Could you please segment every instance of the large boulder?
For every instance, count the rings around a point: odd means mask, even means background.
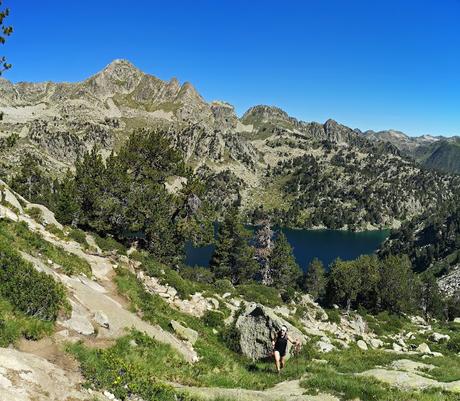
[[[288,329],[288,333],[291,339],[305,342],[308,338],[301,332],[287,321],[280,317],[271,309],[260,304],[252,303],[247,305],[243,313],[238,318],[236,322],[236,327],[239,333],[239,342],[242,353],[246,356],[254,360],[265,358],[271,355],[273,349],[272,340],[284,324]],[[288,351],[290,344],[288,342]]]

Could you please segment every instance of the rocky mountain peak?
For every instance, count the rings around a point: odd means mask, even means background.
[[[275,118],[290,119],[287,113],[278,107],[265,105],[256,105],[247,110],[244,114],[242,118],[243,120],[251,118],[256,118],[262,120],[270,120]]]

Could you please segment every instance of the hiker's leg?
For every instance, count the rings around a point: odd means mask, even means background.
[[[280,371],[280,355],[279,351],[274,351],[274,353],[275,365],[278,372]]]
[[[282,356],[280,359],[280,361],[281,369],[285,367],[285,364],[286,356]]]

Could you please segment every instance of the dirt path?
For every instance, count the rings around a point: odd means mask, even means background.
[[[108,399],[102,395],[83,388],[81,387],[82,379],[78,372],[70,370],[65,370],[41,357],[36,355],[7,348],[0,348],[0,400],[5,401],[86,401],[93,400],[108,401]]]
[[[198,359],[198,355],[188,343],[180,340],[170,333],[163,330],[159,325],[152,325],[144,321],[135,314],[124,308],[121,304],[111,297],[108,290],[104,286],[104,282],[98,283],[82,276],[70,277],[60,273],[46,265],[39,259],[22,252],[22,256],[29,261],[39,270],[52,275],[64,284],[69,291],[73,312],[70,320],[60,322],[63,326],[73,329],[80,327],[84,330],[95,325],[92,321],[96,312],[102,312],[108,319],[109,325],[109,329],[98,327],[98,337],[103,338],[116,338],[126,334],[127,329],[133,328],[145,333],[160,342],[168,344],[178,351],[188,362],[194,362]]]
[[[327,394],[310,395],[304,394],[307,390],[299,386],[299,380],[280,382],[272,388],[262,391],[233,388],[188,387],[177,384],[171,384],[179,391],[185,391],[192,395],[200,397],[204,400],[213,400],[220,397],[237,401],[340,401],[337,397]]]

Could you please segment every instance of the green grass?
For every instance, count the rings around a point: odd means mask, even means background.
[[[92,275],[90,266],[88,262],[81,258],[64,250],[64,249],[50,243],[44,239],[39,233],[31,231],[25,222],[19,223],[4,219],[0,221],[0,239],[8,243],[13,244],[16,249],[24,251],[38,257],[49,259],[62,267],[64,273],[68,275],[83,273],[89,277]]]
[[[55,325],[51,322],[41,320],[28,316],[14,308],[6,299],[0,298],[0,347],[6,347],[11,344],[14,344],[19,338],[23,337],[32,340],[38,340],[44,337],[52,334]]]
[[[46,230],[57,237],[62,240],[66,240],[67,238],[67,237],[63,230],[62,230],[54,224],[49,224],[46,226]]]
[[[81,245],[85,248],[86,248],[90,247],[86,239],[86,234],[83,230],[75,228],[71,228],[68,234],[68,237]]]
[[[95,241],[98,246],[102,251],[107,252],[117,251],[117,253],[122,255],[126,255],[127,250],[125,246],[124,245],[117,241],[112,237],[106,236],[108,237],[102,237],[99,235],[95,233],[91,233]]]
[[[272,287],[265,286],[261,284],[255,283],[236,286],[236,292],[248,301],[261,303],[266,306],[272,307],[284,304],[281,298],[278,290]]]
[[[41,209],[37,207],[31,207],[26,210],[27,214],[33,219],[40,224],[42,224],[43,220],[43,213]]]
[[[308,370],[308,376],[301,381],[301,385],[307,389],[309,394],[315,394],[319,392],[332,393],[340,397],[341,400],[392,401],[458,401],[458,394],[454,394],[435,389],[417,392],[411,391],[403,391],[385,384],[375,379],[340,373],[330,366],[317,364],[311,366]]]
[[[130,299],[134,309],[142,311],[143,318],[151,323],[158,324],[164,329],[170,331],[169,322],[173,319],[199,332],[199,338],[194,347],[200,356],[200,361],[194,364],[192,370],[182,369],[167,372],[165,377],[171,380],[175,379],[186,384],[202,386],[229,387],[240,387],[252,389],[263,389],[271,386],[282,380],[299,377],[313,355],[313,351],[306,346],[303,356],[291,360],[281,379],[275,372],[271,362],[260,362],[254,363],[229,349],[224,339],[224,330],[220,329],[218,334],[214,334],[208,318],[204,320],[182,313],[172,308],[159,296],[146,293],[142,288],[134,275],[121,269],[117,273],[116,281],[119,291]]]

